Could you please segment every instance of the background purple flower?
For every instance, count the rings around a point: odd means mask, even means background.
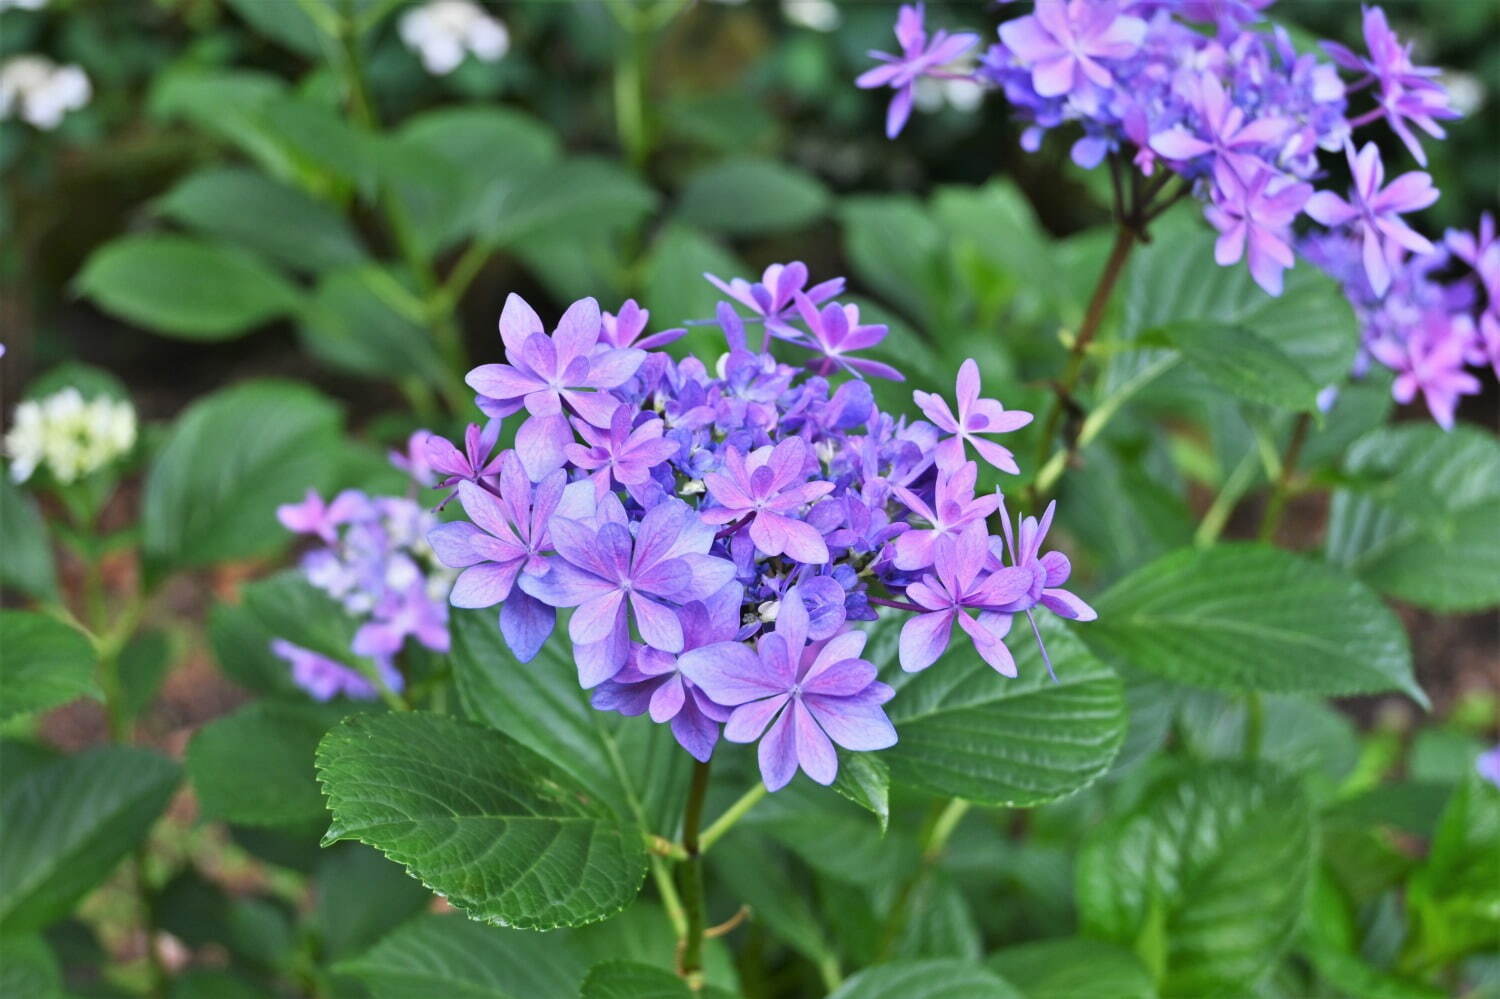
[[[949,34],[940,30],[929,40],[924,23],[925,16],[924,5],[901,5],[895,28],[896,37],[901,46],[901,53],[897,55],[872,50],[868,55],[884,64],[862,74],[855,82],[860,88],[892,87],[895,91],[888,109],[886,131],[888,138],[894,138],[901,131],[909,117],[914,98],[914,89],[916,80],[959,58],[978,42],[978,36],[970,33]]]
[[[290,665],[292,678],[295,684],[316,700],[325,702],[340,694],[355,700],[372,700],[379,696],[375,686],[356,670],[313,651],[280,638],[271,641],[271,651]],[[393,691],[400,692],[404,685],[403,678],[387,659],[376,659],[375,664],[385,685]]]

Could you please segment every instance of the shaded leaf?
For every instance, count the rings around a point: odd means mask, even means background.
[[[683,220],[710,230],[737,235],[751,235],[799,229],[821,217],[827,209],[829,198],[826,188],[810,173],[767,159],[740,157],[720,161],[694,174],[686,183],[678,203],[678,213]]]
[[[96,657],[93,645],[82,633],[55,619],[39,613],[0,609],[0,699],[0,720],[46,710],[83,696],[102,697],[93,679]]]
[[[899,961],[866,969],[847,980],[828,999],[1025,999],[1018,990],[982,965],[954,960],[937,959]]]

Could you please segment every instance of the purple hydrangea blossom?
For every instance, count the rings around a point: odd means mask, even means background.
[[[1270,295],[1280,296],[1283,286],[1283,272],[1296,262],[1291,245],[1291,224],[1311,196],[1312,188],[1308,184],[1290,181],[1261,166],[1253,166],[1254,172],[1247,177],[1237,171],[1223,159],[1214,167],[1215,187],[1213,201],[1205,210],[1206,217],[1221,232],[1215,247],[1215,261],[1222,266],[1237,263],[1242,256],[1248,255],[1250,273],[1259,286]]]
[[[644,350],[653,350],[675,341],[686,335],[686,329],[675,328],[643,336],[649,322],[650,314],[648,310],[641,309],[634,299],[628,299],[621,307],[618,314],[602,311],[600,342],[602,349],[621,349],[634,348]]]
[[[272,653],[289,664],[293,682],[317,701],[326,702],[339,695],[355,700],[372,700],[379,696],[376,688],[367,678],[351,667],[288,641],[279,638],[272,641],[270,647]],[[404,685],[403,678],[387,659],[376,659],[375,665],[384,684],[392,691],[400,692]]]
[[[356,490],[346,490],[338,494],[332,502],[326,503],[315,489],[309,489],[304,499],[300,503],[280,505],[276,511],[278,520],[286,529],[295,533],[315,535],[329,545],[335,542],[338,527],[365,515],[369,507],[368,497]]]
[[[771,556],[784,554],[803,564],[821,564],[829,561],[828,547],[816,529],[792,514],[833,490],[833,482],[807,482],[811,455],[803,439],[791,437],[773,446],[764,446],[746,455],[732,445],[725,448],[723,470],[704,476],[704,484],[717,505],[702,514],[707,523],[727,524],[733,521],[748,527],[749,536],[758,551]]]
[[[939,430],[950,435],[938,444],[934,457],[939,468],[954,469],[967,460],[965,446],[972,446],[979,456],[998,469],[1014,474],[1019,472],[1012,451],[980,435],[1011,432],[1029,424],[1033,418],[1032,414],[1015,410],[1007,411],[996,399],[980,398],[981,380],[977,363],[969,358],[960,367],[955,383],[957,410],[956,417],[945,399],[937,395],[918,390],[913,393],[917,405]]]
[[[1435,421],[1446,430],[1453,427],[1460,395],[1477,394],[1481,388],[1479,380],[1465,369],[1467,346],[1475,337],[1473,322],[1467,315],[1454,316],[1438,309],[1424,313],[1418,327],[1402,339],[1376,339],[1367,346],[1374,358],[1397,374],[1392,389],[1394,398],[1403,404],[1411,403],[1420,392]]]
[[[894,745],[898,737],[882,707],[895,692],[877,679],[874,665],[859,657],[868,637],[861,631],[848,631],[809,645],[809,618],[800,594],[794,587],[781,601],[774,632],[760,637],[754,650],[738,642],[719,642],[683,654],[677,667],[716,703],[733,709],[725,726],[724,737],[732,742],[759,742],[759,764],[766,788],[775,791],[789,783],[799,767],[817,783],[832,784],[837,772],[836,745],[855,751],[879,750]]]
[[[650,480],[652,470],[678,452],[679,443],[663,437],[665,423],[659,418],[636,419],[640,412],[622,403],[616,410],[606,431],[598,431],[583,420],[574,420],[574,428],[587,444],[568,443],[565,447],[565,456],[574,467],[589,472],[601,496],[610,489],[612,483],[627,487],[641,486]]]
[[[765,269],[759,282],[752,283],[742,278],[735,278],[725,281],[707,272],[703,276],[726,296],[748,309],[765,324],[767,334],[785,338],[796,338],[800,334],[789,322],[800,294],[814,305],[819,305],[844,292],[844,278],[829,279],[808,289],[809,271],[801,260],[784,264],[774,263]],[[729,308],[728,315],[733,316],[733,309]]]
[[[1476,757],[1475,767],[1479,776],[1500,789],[1500,743]]]
[[[971,609],[985,611],[1013,604],[1030,591],[1032,574],[1021,567],[1004,567],[984,572],[986,536],[982,521],[971,522],[958,536],[941,536],[933,546],[933,571],[905,588],[906,598],[923,609],[904,624],[900,635],[899,658],[902,669],[912,673],[929,667],[947,649],[955,621],[969,635],[982,658],[1004,676],[1017,676],[1015,661],[1003,641],[1004,631],[992,627],[982,614],[978,621],[966,612]]]
[[[476,482],[483,478],[495,475],[499,469],[499,458],[490,458],[498,438],[501,423],[491,419],[483,429],[477,424],[471,424],[465,429],[464,450],[460,452],[448,439],[429,433],[423,440],[424,467],[441,476],[436,486],[450,491],[438,505],[439,510],[451,499],[462,482]]]
[[[858,306],[851,304],[829,304],[820,311],[810,298],[798,291],[795,296],[797,308],[808,329],[808,338],[804,345],[821,355],[821,360],[810,367],[813,372],[825,376],[841,370],[862,375],[870,375],[896,381],[904,381],[904,376],[892,366],[871,359],[849,357],[850,352],[874,347],[885,338],[889,328],[883,324],[860,325]]]
[[[1070,98],[1082,111],[1089,112],[1098,106],[1100,88],[1110,88],[1116,81],[1106,64],[1131,57],[1139,48],[1146,33],[1146,21],[1121,13],[1121,6],[1107,0],[1037,0],[1035,14],[1004,23],[1000,28],[1000,38],[1028,71],[1037,93],[1044,98]]]
[[[943,67],[961,57],[979,41],[978,36],[970,33],[951,34],[939,30],[929,39],[925,26],[925,11],[922,3],[914,5],[901,5],[894,31],[903,51],[898,55],[872,50],[869,55],[883,64],[867,71],[858,78],[856,85],[862,88],[892,87],[895,91],[888,109],[885,134],[891,139],[898,135],[909,118],[914,98],[916,81],[923,76],[933,75]]]

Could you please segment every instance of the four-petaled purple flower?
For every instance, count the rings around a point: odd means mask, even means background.
[[[1010,450],[978,435],[1011,432],[1029,424],[1034,417],[1028,412],[1005,409],[998,400],[979,397],[981,381],[977,362],[971,358],[963,361],[956,379],[957,417],[942,396],[918,390],[913,393],[917,405],[939,430],[952,436],[943,439],[936,448],[935,461],[940,469],[954,469],[966,461],[965,444],[972,445],[979,456],[995,468],[1018,475],[1019,469]]]
[[[597,430],[584,421],[574,420],[574,427],[588,444],[569,443],[564,447],[568,461],[578,468],[590,472],[600,497],[610,488],[611,481],[626,487],[640,486],[650,480],[652,470],[678,452],[680,446],[676,441],[663,438],[664,424],[660,418],[647,418],[632,427],[632,421],[640,411],[621,403],[612,417],[607,431]]]
[[[644,336],[651,312],[640,308],[633,298],[623,303],[617,315],[606,311],[601,314],[601,328],[600,343],[606,348],[633,348],[645,350],[657,349],[686,335],[686,328],[675,328]]]
[[[436,486],[450,490],[437,506],[439,510],[451,500],[459,484],[466,481],[471,483],[496,474],[501,466],[499,457],[490,457],[500,433],[500,420],[492,419],[482,428],[477,424],[470,424],[465,431],[465,446],[462,453],[446,438],[433,434],[427,435],[424,448],[426,467],[443,476]]]
[[[920,496],[903,486],[893,486],[893,492],[909,509],[927,521],[930,527],[909,529],[895,538],[893,543],[895,567],[904,571],[918,571],[933,565],[933,546],[939,538],[956,534],[974,522],[981,522],[998,508],[1000,500],[998,495],[975,496],[978,468],[975,462],[967,461],[953,469],[939,472],[935,481],[933,502],[930,507]]]
[[[629,649],[627,610],[645,644],[669,653],[684,649],[683,629],[674,607],[707,597],[734,579],[734,563],[706,554],[714,539],[714,530],[680,499],[664,499],[644,514],[632,539],[625,509],[613,493],[606,493],[599,505],[596,518],[587,522],[554,515],[549,524],[552,543],[558,555],[546,576],[523,575],[519,588],[552,607],[576,607],[569,624],[582,686],[589,689],[615,676],[625,664]]]
[[[1466,348],[1476,335],[1472,320],[1466,315],[1454,316],[1435,308],[1424,313],[1413,331],[1403,340],[1380,338],[1368,343],[1368,349],[1375,358],[1397,374],[1391,393],[1402,404],[1410,404],[1420,391],[1434,420],[1446,430],[1454,425],[1459,396],[1480,393],[1481,385],[1478,379],[1464,368]]]
[[[1216,185],[1211,204],[1205,208],[1205,215],[1221,233],[1215,245],[1215,261],[1223,267],[1232,264],[1248,253],[1249,270],[1256,283],[1271,296],[1279,296],[1283,288],[1283,271],[1294,264],[1295,258],[1289,242],[1291,224],[1313,193],[1311,186],[1305,183],[1291,182],[1257,163],[1249,174],[1239,173],[1223,159],[1213,168]]]
[[[276,512],[279,522],[287,529],[296,533],[316,535],[326,543],[332,544],[335,540],[337,527],[354,519],[369,509],[369,499],[365,494],[355,490],[346,490],[338,494],[331,503],[325,503],[316,489],[309,489],[301,503],[279,505]]]
[[[796,295],[802,294],[815,305],[820,305],[844,291],[845,282],[843,278],[830,279],[805,290],[809,275],[806,265],[799,260],[784,264],[774,263],[766,267],[759,282],[753,283],[741,278],[734,278],[727,282],[707,272],[703,277],[726,295],[747,308],[764,322],[767,334],[785,338],[798,338],[801,334],[786,321],[794,309]],[[733,309],[725,305],[729,315],[734,316]]]
[[[895,381],[905,381],[904,376],[892,366],[874,360],[850,357],[850,352],[875,346],[885,338],[889,328],[883,324],[860,325],[858,305],[830,303],[820,310],[810,298],[798,291],[795,296],[797,308],[808,328],[809,339],[797,341],[821,355],[821,359],[808,366],[813,373],[826,376],[841,368],[857,374],[867,374]]]
[[[1282,139],[1294,124],[1290,120],[1275,116],[1247,119],[1245,112],[1233,104],[1216,73],[1203,73],[1197,77],[1194,88],[1194,104],[1202,124],[1197,135],[1180,124],[1151,136],[1149,142],[1151,149],[1169,160],[1186,161],[1213,154],[1248,181],[1257,170],[1265,168],[1255,152]]]
[[[933,571],[907,586],[906,597],[925,610],[908,619],[902,628],[899,643],[899,660],[903,671],[921,671],[936,661],[947,648],[955,621],[969,635],[982,658],[1004,676],[1017,676],[1017,666],[1002,638],[1009,627],[996,628],[982,612],[978,620],[969,616],[968,609],[989,610],[1014,603],[1029,591],[1033,575],[1023,568],[1004,567],[984,572],[987,535],[982,520],[970,523],[958,536],[941,536],[933,546]]]
[[[427,580],[413,570],[411,580],[403,587],[387,593],[381,605],[375,608],[377,617],[361,625],[355,633],[351,647],[355,654],[379,659],[391,657],[400,651],[407,637],[411,637],[433,652],[446,653],[451,645],[447,622],[447,604],[432,599],[427,590]]]
[[[875,666],[860,657],[867,638],[863,632],[847,631],[820,642],[808,644],[809,618],[799,591],[794,586],[781,600],[774,633],[760,636],[754,651],[737,641],[716,643],[682,654],[677,667],[716,703],[733,709],[723,733],[730,742],[748,743],[760,738],[759,761],[763,782],[772,792],[788,784],[799,767],[813,780],[826,786],[835,779],[838,764],[835,744],[854,751],[878,750],[895,744],[897,735],[881,706],[893,696],[892,688],[878,681]]]
[[[791,437],[773,446],[763,446],[746,455],[732,445],[725,448],[723,470],[704,475],[704,484],[717,505],[702,512],[705,523],[722,524],[743,520],[749,523],[749,534],[757,550],[769,556],[784,555],[803,564],[824,564],[830,559],[827,545],[815,527],[788,515],[829,493],[835,487],[830,481],[807,482],[811,452],[800,437]]]
[[[538,315],[516,294],[509,295],[499,323],[508,363],[481,365],[470,371],[465,381],[480,394],[480,407],[493,417],[507,416],[524,406],[531,417],[517,430],[516,449],[529,475],[535,481],[565,463],[564,446],[573,439],[565,413],[569,410],[595,426],[606,428],[619,400],[607,391],[624,383],[637,371],[647,355],[634,347],[597,350],[602,322],[597,301],[588,297],[572,304],[564,314],[551,338],[544,334]]]
[[[1043,97],[1070,97],[1086,111],[1098,106],[1095,88],[1111,87],[1115,78],[1101,62],[1126,59],[1139,49],[1148,27],[1142,19],[1121,13],[1120,5],[1106,0],[1038,0],[1034,14],[1003,23],[999,29],[1002,42],[1030,72],[1036,92]]]
[[[978,42],[978,36],[971,33],[950,34],[940,30],[929,39],[924,24],[924,6],[920,4],[901,6],[894,31],[903,51],[898,55],[873,50],[868,55],[884,64],[862,74],[855,82],[858,87],[867,89],[888,86],[896,89],[887,112],[886,133],[889,138],[897,137],[909,117],[914,98],[916,80],[959,58]]]
[[[1352,143],[1347,143],[1346,150],[1354,181],[1348,202],[1329,191],[1317,191],[1305,204],[1307,215],[1324,225],[1337,226],[1352,224],[1362,238],[1363,264],[1376,296],[1383,296],[1391,284],[1391,261],[1400,259],[1403,249],[1426,255],[1434,252],[1433,244],[1403,222],[1399,215],[1426,208],[1437,200],[1439,193],[1426,172],[1414,171],[1403,174],[1384,187],[1384,167],[1375,143],[1368,143],[1356,154]]]

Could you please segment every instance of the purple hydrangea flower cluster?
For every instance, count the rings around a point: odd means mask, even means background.
[[[1268,294],[1279,295],[1298,252],[1341,278],[1366,322],[1363,364],[1373,360],[1396,372],[1395,396],[1405,403],[1421,391],[1440,424],[1451,425],[1456,396],[1477,391],[1478,383],[1465,365],[1496,364],[1500,327],[1491,293],[1500,261],[1485,258],[1481,235],[1463,236],[1484,302],[1454,287],[1437,294],[1425,276],[1443,267],[1433,243],[1402,219],[1431,205],[1439,195],[1427,172],[1411,170],[1389,180],[1375,143],[1355,144],[1355,132],[1382,121],[1423,167],[1427,159],[1417,132],[1443,139],[1442,121],[1458,117],[1434,68],[1417,65],[1378,7],[1363,9],[1364,55],[1328,41],[1317,51],[1299,51],[1284,27],[1264,20],[1268,0],[1036,0],[1033,10],[1001,23],[996,41],[964,70],[953,63],[974,47],[974,35],[944,35],[940,63],[928,42],[921,5],[902,7],[895,27],[902,54],[871,53],[881,64],[855,81],[863,88],[893,86],[892,134],[907,120],[908,92],[917,76],[964,77],[1001,92],[1026,125],[1022,146],[1035,151],[1047,133],[1065,126],[1075,134],[1071,158],[1086,169],[1108,161],[1122,219],[1142,226],[1178,197],[1196,196],[1219,236],[1214,257],[1221,266],[1246,261],[1251,276]],[[1330,164],[1319,156],[1344,152],[1354,181],[1348,192],[1326,188]],[[1121,173],[1136,170],[1127,199]],[[1179,177],[1175,195],[1166,185]]]
[[[426,539],[438,519],[411,497],[370,496],[360,490],[345,490],[329,502],[310,489],[303,501],[278,507],[277,518],[290,531],[315,537],[323,543],[305,554],[299,565],[307,581],[339,602],[359,622],[349,652],[372,661],[384,685],[395,692],[403,688],[403,679],[394,662],[410,640],[436,653],[449,651],[448,601],[455,575],[437,560]],[[279,638],[272,643],[272,652],[289,663],[294,681],[316,699],[325,701],[339,694],[356,699],[373,699],[379,693],[369,678],[350,666]],[[411,473],[418,485],[432,485],[437,474],[453,477],[444,467],[452,446],[423,432],[414,435],[408,455],[392,455],[393,463]],[[490,469],[481,461],[480,473]]]
[[[863,654],[867,633],[856,625],[893,613],[908,615],[899,642],[899,665],[912,672],[937,662],[958,626],[1002,676],[1018,673],[1005,641],[1013,617],[1042,608],[1075,620],[1091,620],[1094,611],[1063,587],[1071,569],[1064,555],[1040,550],[1052,514],[992,538],[987,519],[1004,508],[1002,496],[977,493],[979,459],[1007,473],[1018,471],[1010,451],[993,439],[1026,425],[1032,417],[983,396],[978,364],[963,364],[952,401],[918,391],[922,421],[879,410],[865,376],[902,380],[894,367],[856,353],[880,344],[887,328],[862,322],[854,305],[838,303],[842,278],[811,286],[803,263],[769,267],[760,281],[708,279],[726,295],[716,318],[729,348],[711,365],[691,355],[679,360],[657,348],[681,333],[641,335],[650,317],[630,302],[613,318],[589,298],[573,304],[550,333],[527,303],[512,294],[499,323],[508,362],[482,365],[469,374],[479,408],[497,422],[516,416],[515,447],[489,456],[497,425],[470,427],[464,449],[429,440],[427,459],[455,492],[465,517],[432,528],[427,536],[440,561],[462,571],[451,592],[453,606],[499,608],[499,630],[518,660],[532,660],[553,633],[561,609],[579,681],[596,708],[668,723],[678,742],[699,761],[708,761],[719,740],[758,744],[762,777],[772,791],[785,786],[799,769],[824,785],[836,778],[838,751],[876,751],[897,741],[883,706],[894,694]]]

